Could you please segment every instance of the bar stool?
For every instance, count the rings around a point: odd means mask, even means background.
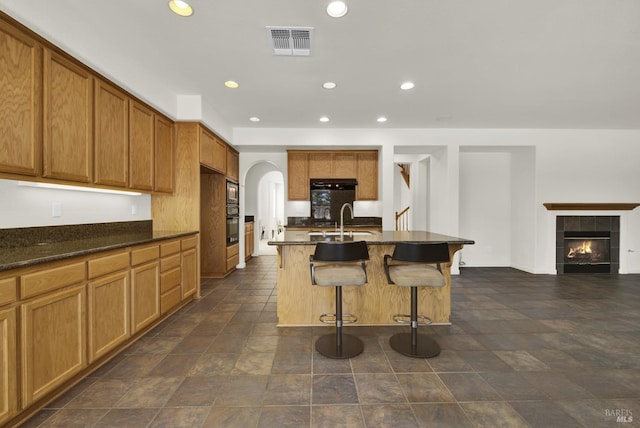
[[[411,325],[410,333],[398,333],[392,336],[389,342],[392,349],[404,355],[417,358],[428,358],[437,356],[440,352],[440,346],[436,341],[426,335],[418,334],[418,325],[428,325],[432,323],[431,319],[422,315],[418,315],[418,287],[430,287],[437,288],[445,286],[446,282],[441,269],[441,263],[450,262],[448,244],[444,243],[433,244],[429,243],[397,243],[392,255],[384,255],[384,267],[387,278],[389,284],[411,288],[411,314],[396,314],[393,318],[395,322]]]
[[[326,357],[340,359],[350,358],[359,355],[364,349],[363,341],[352,335],[342,333],[343,323],[350,323],[358,321],[354,314],[342,314],[342,286],[361,286],[367,282],[366,267],[365,262],[370,258],[365,240],[356,242],[317,242],[314,254],[310,256],[311,281],[313,285],[335,287],[335,314],[323,314],[319,317],[321,322],[330,323],[335,323],[335,333],[324,335],[317,340],[315,346],[317,351]]]

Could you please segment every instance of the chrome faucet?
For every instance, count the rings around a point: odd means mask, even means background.
[[[353,219],[354,218],[352,205],[348,203],[346,203],[342,205],[340,213],[340,239],[343,240],[344,238],[344,211],[345,207],[349,207],[349,209],[351,213],[351,219]]]

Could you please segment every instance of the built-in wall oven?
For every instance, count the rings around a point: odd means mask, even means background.
[[[237,183],[231,181],[227,181],[226,190],[226,245],[229,246],[239,242],[239,187]]]

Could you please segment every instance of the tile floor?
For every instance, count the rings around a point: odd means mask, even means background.
[[[424,327],[422,331],[434,336],[444,349],[438,357],[427,360],[400,356],[388,347],[388,337],[400,327],[350,327],[366,342],[364,354],[349,360],[330,360],[314,351],[313,340],[324,328],[276,328],[275,257],[263,256],[251,260],[246,268],[223,280],[203,280],[203,298],[189,305],[28,421],[24,426],[167,427],[387,427],[605,427],[638,425],[640,418],[640,275],[532,275],[508,268],[465,268],[452,281],[452,325]],[[616,422],[616,415],[633,419],[631,423]]]

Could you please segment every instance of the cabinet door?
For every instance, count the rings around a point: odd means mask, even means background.
[[[129,108],[129,187],[134,189],[143,190],[153,190],[154,164],[154,115],[152,111],[144,105],[130,99]]]
[[[200,141],[201,145],[200,150],[201,163],[208,167],[226,175],[227,148],[225,143],[221,141],[205,129],[201,128],[200,133]]]
[[[36,176],[39,172],[41,148],[42,68],[42,50],[36,42],[5,22],[0,21],[0,134],[0,171],[4,172]]]
[[[95,157],[94,168],[95,182],[100,184],[126,187],[128,183],[129,153],[129,129],[128,98],[125,93],[101,80],[96,79],[95,88]]]
[[[159,317],[160,315],[160,295],[159,272],[159,264],[157,260],[148,264],[136,267],[131,270],[131,300],[132,334],[137,332]]]
[[[90,282],[88,288],[89,330],[88,334],[89,348],[89,362],[92,362],[127,339],[130,335],[130,306],[129,271],[125,270]]]
[[[173,122],[161,116],[157,115],[155,117],[155,164],[154,162],[155,171],[154,190],[158,192],[172,193],[174,188],[174,126]]]
[[[85,311],[86,293],[86,285],[82,284],[37,298],[21,305],[21,317],[22,323],[21,338],[22,360],[22,402],[24,406],[30,405],[63,383],[86,366],[86,315]]]
[[[309,179],[320,178],[332,178],[332,153],[309,153]],[[309,184],[310,183],[306,183],[308,188]]]
[[[182,300],[196,293],[197,289],[198,275],[197,265],[198,257],[196,248],[192,248],[182,252]]]
[[[358,153],[357,166],[357,178],[358,184],[356,187],[356,200],[378,200],[378,152],[376,151]]]
[[[10,309],[0,310],[0,425],[14,415],[17,411],[17,381],[16,377],[18,371],[16,357],[16,311],[14,307]]]
[[[307,153],[289,152],[288,155],[288,200],[309,200],[309,161]]]
[[[333,154],[333,170],[332,168],[333,173],[332,178],[356,178],[357,174],[356,161],[356,153],[343,153],[337,152]]]
[[[53,178],[83,182],[91,182],[92,176],[93,122],[92,118],[93,98],[93,77],[88,71],[71,61],[54,52],[44,49],[44,124],[43,145],[44,167],[43,176]]]
[[[239,180],[239,156],[237,152],[231,148],[227,147],[226,149],[227,177],[237,181]]]

